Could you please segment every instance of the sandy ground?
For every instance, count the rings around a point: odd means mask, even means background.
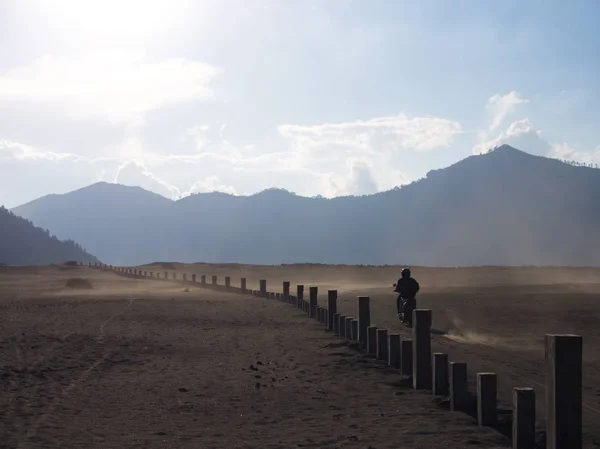
[[[450,413],[426,394],[408,389],[406,378],[346,345],[289,305],[270,300],[192,288],[187,293],[181,285],[152,281],[137,281],[89,269],[12,268],[0,276],[0,448],[246,448],[355,448],[508,447],[506,438],[494,430],[477,428],[473,418],[461,413]],[[64,290],[67,278],[83,277],[92,282],[93,290]]]
[[[505,425],[496,429],[478,428],[470,415],[452,412],[425,393],[410,390],[407,378],[356,351],[288,305],[271,300],[221,293],[164,282],[128,279],[86,268],[26,268],[0,273],[0,448],[158,447],[163,448],[354,448],[509,447]],[[584,415],[585,447],[600,447],[600,383],[599,270],[521,269],[417,269],[413,271],[423,287],[418,306],[434,309],[434,349],[449,353],[451,360],[468,362],[472,382],[477,371],[488,370],[498,372],[500,408],[508,409],[512,386],[533,386],[537,392],[539,427],[543,430],[543,392],[544,380],[543,335],[548,332],[575,332],[584,335]],[[395,318],[395,296],[389,292],[398,272],[398,268],[298,266],[273,267],[174,265],[178,273],[215,274],[232,276],[232,285],[239,285],[239,277],[248,277],[249,288],[258,288],[258,279],[268,278],[269,290],[280,291],[282,280],[319,286],[322,305],[328,288],[338,288],[340,313],[357,316],[357,295],[372,296],[372,323],[408,335]],[[92,282],[92,290],[64,289],[67,278],[84,277]]]
[[[475,268],[436,268],[412,267],[413,275],[422,284],[417,306],[433,309],[433,351],[448,353],[451,361],[468,362],[470,391],[476,391],[476,372],[490,371],[498,373],[498,394],[500,411],[510,411],[513,387],[531,387],[536,390],[538,431],[542,442],[545,425],[545,377],[544,336],[548,333],[575,333],[583,336],[584,447],[600,447],[600,268],[479,267]],[[294,292],[296,284],[304,284],[306,293],[309,286],[319,286],[319,302],[325,306],[328,288],[339,290],[338,309],[340,313],[356,317],[358,313],[357,295],[371,296],[371,323],[410,338],[410,331],[400,324],[396,318],[395,299],[391,286],[398,278],[401,267],[294,265],[271,267],[236,265],[154,265],[145,269],[162,269],[184,273],[217,274],[222,284],[224,275],[232,275],[232,285],[239,285],[239,277],[248,277],[249,288],[258,289],[259,279],[268,279],[269,290],[281,291],[281,281],[290,280]]]

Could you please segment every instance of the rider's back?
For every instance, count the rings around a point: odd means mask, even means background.
[[[420,287],[417,281],[411,277],[403,278],[399,279],[396,286],[396,290],[402,297],[407,298],[414,298],[419,290]]]

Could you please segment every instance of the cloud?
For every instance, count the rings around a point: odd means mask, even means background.
[[[181,195],[180,189],[154,173],[147,168],[144,164],[136,161],[124,161],[117,169],[113,182],[121,184],[139,186],[145,189],[150,190],[172,199],[178,199]]]
[[[0,140],[0,159],[14,159],[22,161],[26,160],[39,161],[43,160],[48,161],[59,161],[68,159],[73,160],[87,160],[86,158],[70,153],[59,153],[48,151],[41,151],[24,144],[7,140]]]
[[[534,126],[528,118],[512,122],[507,129],[494,138],[481,141],[473,147],[473,154],[481,154],[489,152],[490,150],[503,144],[507,144],[514,147],[531,154],[543,156],[549,156],[551,149],[551,145],[542,136],[541,131]],[[488,136],[484,133],[480,136],[484,138]]]
[[[227,140],[230,128],[221,122],[202,123],[184,128],[173,136],[179,148],[169,154],[168,149],[149,147],[145,142],[145,126],[132,122],[124,126],[125,133],[121,142],[104,148],[103,153],[111,156],[98,159],[81,156],[71,153],[49,152],[24,145],[11,143],[9,152],[5,150],[6,156],[14,160],[26,158],[39,162],[62,159],[64,168],[78,161],[88,165],[89,183],[99,180],[139,186],[174,199],[200,192],[219,191],[234,194],[249,194],[271,187],[283,187],[305,196],[322,195],[327,197],[370,194],[406,183],[411,179],[402,171],[408,151],[425,152],[451,144],[455,135],[462,133],[462,127],[458,122],[432,117],[410,117],[402,115],[374,118],[369,120],[309,126],[285,125],[276,128],[277,133],[257,142],[239,142]]]
[[[473,149],[473,154],[483,154],[503,144],[507,144],[522,151],[534,155],[588,164],[600,164],[600,146],[590,150],[578,150],[573,148],[567,143],[550,142],[543,137],[543,133],[532,124],[529,119],[525,118],[514,122],[504,131],[499,134],[496,138],[477,144]]]
[[[381,145],[390,150],[410,149],[420,151],[426,151],[450,145],[456,135],[462,133],[462,126],[458,122],[440,118],[430,117],[409,117],[403,114],[393,116],[374,118],[370,120],[308,126],[290,125],[282,125],[278,127],[279,133],[291,142],[293,147],[300,150],[315,153],[327,146],[333,146],[339,150],[346,148],[360,151],[364,153],[372,153],[374,149],[374,144]]]
[[[486,106],[486,110],[491,116],[491,120],[490,131],[494,131],[498,129],[508,114],[514,110],[517,105],[525,103],[529,101],[521,96],[520,94],[515,91],[511,91],[510,93],[503,95],[497,94],[489,98]]]
[[[573,148],[568,144],[563,142],[561,143],[553,143],[551,146],[551,157],[563,160],[579,162],[585,164],[600,164],[600,146],[599,146],[592,150],[578,150]]]
[[[319,181],[318,193],[328,197],[351,194],[365,194],[392,188],[406,182],[409,178],[397,166],[406,159],[407,151],[425,152],[450,146],[454,141],[454,137],[464,132],[461,124],[455,121],[434,117],[410,117],[404,114],[351,122],[331,123],[307,126],[285,124],[278,127],[278,131],[287,146],[287,151],[278,157],[278,162],[281,168],[304,170]]]
[[[73,118],[100,118],[119,123],[129,123],[142,120],[146,113],[174,103],[203,100],[215,97],[210,84],[220,72],[215,66],[182,58],[158,60],[147,57],[143,52],[114,50],[91,53],[77,59],[47,55],[28,65],[12,69],[0,75],[0,100],[21,101],[54,105],[65,111]]]
[[[181,196],[185,197],[195,193],[208,192],[221,192],[236,195],[236,190],[233,186],[229,185],[222,184],[218,176],[209,176],[203,180],[195,182],[187,191],[183,192]]]
[[[346,173],[335,175],[330,175],[329,180],[334,196],[347,195],[366,195],[378,192],[378,185],[371,172],[372,166],[368,161],[355,158],[351,158],[346,161],[346,165],[348,169]]]

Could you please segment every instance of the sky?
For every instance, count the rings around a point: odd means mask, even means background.
[[[219,191],[244,196],[277,186],[304,196],[361,195],[384,191],[425,177],[429,170],[442,168],[505,142],[531,154],[590,163],[600,163],[600,97],[598,77],[600,66],[600,1],[559,1],[373,0],[0,0],[0,203],[11,208],[50,193],[64,193],[101,181],[140,186],[173,199],[201,192]]]

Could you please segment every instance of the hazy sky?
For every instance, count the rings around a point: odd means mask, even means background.
[[[600,1],[586,1],[334,0],[0,0],[0,204],[12,207],[48,193],[63,193],[101,180],[139,186],[173,198],[195,192],[216,190],[247,195],[271,187],[282,187],[299,194],[332,196],[378,192],[421,178],[431,169],[440,168],[505,141],[530,153],[600,163],[599,109]]]

